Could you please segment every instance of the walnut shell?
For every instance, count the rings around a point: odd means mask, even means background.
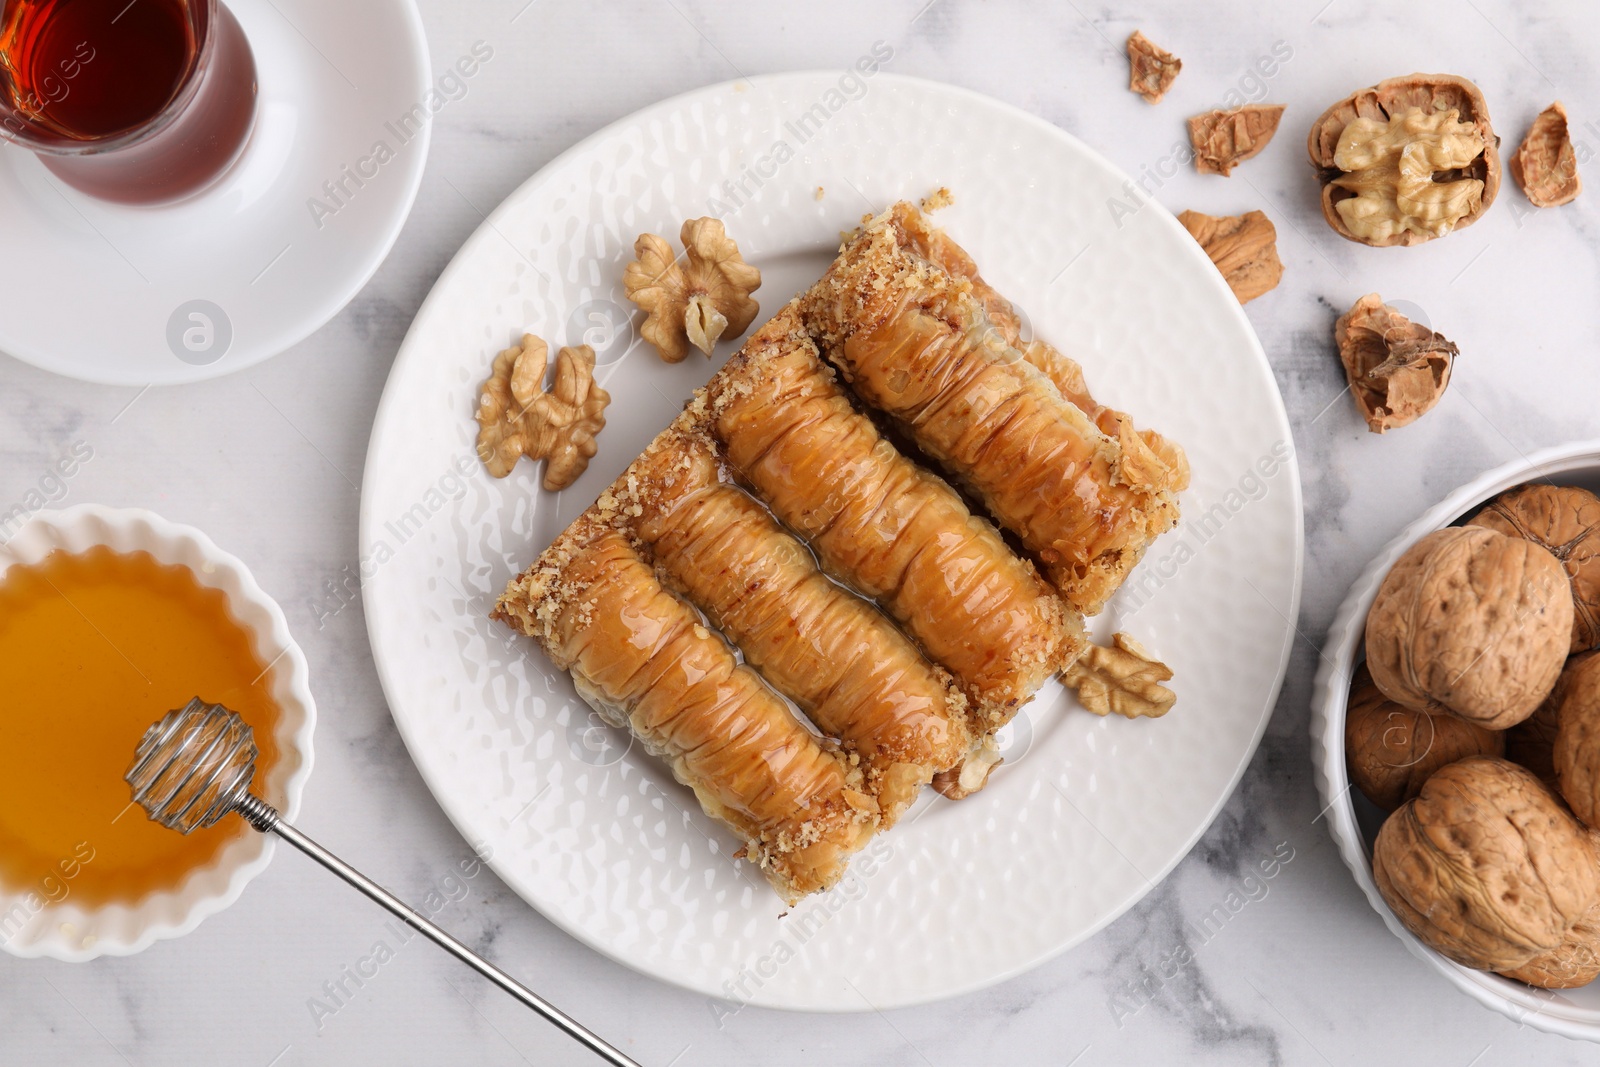
[[[1560,705],[1580,665],[1596,653],[1585,652],[1568,659],[1556,684],[1547,698],[1530,717],[1504,731],[1505,747],[1504,757],[1532,771],[1553,791],[1559,792],[1554,764],[1554,745],[1558,730]]]
[[[1385,303],[1376,292],[1361,297],[1335,324],[1335,339],[1353,400],[1371,432],[1379,434],[1411,424],[1434,407],[1448,388],[1458,347],[1423,324],[1413,322]]]
[[[1557,947],[1535,957],[1516,969],[1499,971],[1503,975],[1543,989],[1569,989],[1587,985],[1600,975],[1600,905],[1572,927]]]
[[[1345,729],[1346,761],[1352,783],[1374,804],[1389,812],[1417,795],[1428,778],[1441,767],[1471,756],[1501,756],[1505,747],[1505,734],[1488,730],[1449,715],[1434,715],[1405,708],[1383,697],[1363,663],[1354,674],[1348,700]]]
[[[1489,729],[1504,729],[1529,717],[1554,687],[1566,656],[1574,608],[1564,570],[1554,556],[1534,543],[1477,527],[1451,527],[1423,536],[1398,559],[1382,582],[1365,624],[1367,663],[1374,682],[1387,697],[1412,710],[1450,713]]]
[[[1475,178],[1483,184],[1475,205],[1446,232],[1465,228],[1486,212],[1498,194],[1501,178],[1499,138],[1494,134],[1483,95],[1471,81],[1455,76],[1418,73],[1386,80],[1355,93],[1331,106],[1313,123],[1308,134],[1308,154],[1322,184],[1321,201],[1325,219],[1336,232],[1347,239],[1376,247],[1416,245],[1443,233],[1423,233],[1408,229],[1382,237],[1362,237],[1352,231],[1336,205],[1358,194],[1333,183],[1345,174],[1334,162],[1341,133],[1358,117],[1384,121],[1416,108],[1428,115],[1455,110],[1460,121],[1474,127],[1484,143],[1482,151],[1467,166],[1432,175],[1435,182]]]
[[[1276,248],[1276,228],[1263,212],[1255,209],[1238,216],[1213,216],[1185,209],[1178,217],[1179,222],[1202,247],[1218,269],[1241,305],[1277,287],[1283,273],[1283,266]]]
[[[1557,717],[1557,729],[1552,756],[1560,793],[1577,817],[1589,826],[1600,824],[1600,656],[1587,656],[1577,663],[1566,674],[1564,690]]]
[[[1425,783],[1418,797],[1401,806],[1384,822],[1374,846],[1373,874],[1381,894],[1402,923],[1426,944],[1458,963],[1483,970],[1513,970],[1559,947],[1571,929],[1600,902],[1600,867],[1587,832],[1532,773],[1504,760],[1474,756],[1443,767]]]
[[[1531,541],[1549,550],[1563,565],[1571,583],[1575,612],[1570,651],[1577,652],[1600,646],[1600,497],[1582,488],[1531,483],[1503,492],[1467,523]]]
[[[1567,112],[1561,102],[1556,100],[1538,116],[1516,152],[1511,155],[1510,169],[1530,202],[1540,208],[1558,206],[1571,202],[1581,193],[1582,185],[1577,168],[1576,153],[1570,137]]]

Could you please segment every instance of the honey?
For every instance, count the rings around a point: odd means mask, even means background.
[[[186,567],[161,564],[146,552],[120,553],[101,546],[78,555],[57,551],[38,564],[11,566],[0,585],[0,888],[88,906],[136,902],[152,892],[176,888],[187,874],[211,861],[228,841],[249,832],[241,819],[231,818],[187,836],[161,827],[131,802],[125,775],[143,731],[162,716],[197,696],[236,710],[255,731],[258,782],[279,758],[273,735],[280,714],[271,696],[272,668],[257,654],[251,633],[231,615],[223,592],[202,586]]]

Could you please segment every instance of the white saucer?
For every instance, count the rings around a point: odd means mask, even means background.
[[[370,278],[398,235],[420,184],[431,131],[429,59],[421,19],[411,0],[227,0],[254,49],[260,89],[256,124],[242,158],[216,185],[188,200],[164,207],[126,207],[95,200],[62,185],[28,150],[0,144],[0,232],[6,236],[0,276],[6,311],[0,318],[0,350],[34,365],[74,378],[120,385],[176,384],[216,377],[257,363],[300,341],[333,317]],[[383,141],[393,158],[364,166],[370,177],[347,178]],[[421,104],[417,127],[400,128],[400,118]],[[351,195],[330,196],[323,183],[342,181]]]

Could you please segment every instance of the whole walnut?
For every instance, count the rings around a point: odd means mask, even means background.
[[[1416,711],[1447,712],[1490,729],[1503,729],[1528,718],[1551,691],[1565,661],[1573,614],[1572,599],[1564,570],[1552,554],[1532,542],[1476,527],[1451,527],[1424,535],[1397,560],[1382,582],[1365,624],[1367,663],[1376,686],[1391,700]]]
[[[1382,695],[1363,663],[1354,674],[1348,700],[1345,727],[1346,762],[1352,782],[1373,804],[1390,811],[1417,795],[1428,778],[1441,767],[1472,755],[1501,756],[1505,746],[1505,735],[1447,715],[1435,715],[1402,707]]]
[[[1557,948],[1536,956],[1518,968],[1499,971],[1503,975],[1544,989],[1569,989],[1587,985],[1600,975],[1600,904],[1570,929]]]
[[[1554,764],[1554,746],[1558,730],[1560,704],[1580,666],[1598,653],[1584,652],[1569,658],[1550,694],[1533,715],[1503,732],[1505,747],[1504,757],[1532,771],[1554,791],[1559,791]]]
[[[1557,718],[1557,727],[1552,756],[1560,793],[1577,817],[1592,828],[1600,823],[1600,656],[1587,656],[1567,673]]]
[[[1575,614],[1570,651],[1577,652],[1600,646],[1600,497],[1579,487],[1530,483],[1502,493],[1467,523],[1529,540],[1547,549],[1563,564],[1572,586]]]
[[[1399,807],[1383,824],[1374,846],[1373,874],[1381,894],[1402,923],[1423,942],[1458,963],[1479,969],[1505,971],[1519,968],[1562,945],[1570,930],[1600,903],[1600,866],[1588,832],[1532,773],[1505,760],[1473,756],[1444,767],[1427,780],[1418,797]]]

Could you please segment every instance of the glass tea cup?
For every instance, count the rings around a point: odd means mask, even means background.
[[[0,0],[0,138],[35,152],[45,167],[63,182],[91,196],[126,204],[156,204],[181,199],[207,188],[237,160],[250,134],[256,111],[256,68],[249,44],[233,14],[217,0]]]

